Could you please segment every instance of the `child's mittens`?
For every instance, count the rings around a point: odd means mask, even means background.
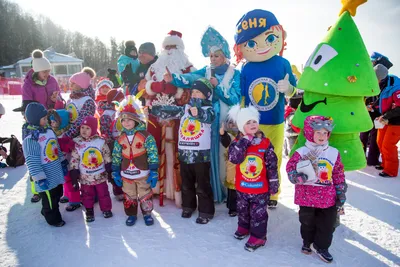
[[[337,214],[340,215],[344,215],[345,214],[344,209],[344,208],[342,205],[341,207],[337,207]]]
[[[344,204],[346,200],[346,196],[345,194],[347,191],[347,185],[344,181],[344,183],[342,183],[335,185],[336,195],[336,206],[338,209],[342,207],[343,207]]]
[[[112,173],[112,176],[116,185],[120,187],[122,187],[122,178],[120,172],[121,171],[115,171],[115,169]]]
[[[158,179],[158,172],[153,170],[152,171],[151,169],[146,182],[149,184],[150,184],[151,188],[154,188],[156,186]]]
[[[76,193],[79,189],[79,185],[78,180],[80,175],[80,171],[77,169],[73,169],[75,170],[71,170],[70,173],[71,182],[74,190]]]
[[[67,175],[68,171],[68,164],[69,164],[68,160],[64,159],[61,163],[63,174],[65,176]]]
[[[58,141],[61,151],[65,153],[71,153],[75,146],[75,142],[70,137],[64,136],[65,137],[58,138]]]
[[[274,195],[278,193],[279,187],[279,180],[275,181],[270,181],[269,184],[269,191],[270,195]]]
[[[306,174],[302,173],[298,173],[298,174],[295,178],[296,184],[303,184],[308,180],[308,176]]]
[[[43,180],[36,181],[37,186],[38,185],[40,189],[44,191],[49,190],[49,183],[47,179],[41,179]]]

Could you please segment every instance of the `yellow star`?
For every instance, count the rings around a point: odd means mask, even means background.
[[[346,11],[347,11],[351,14],[350,15],[354,17],[356,15],[356,11],[357,7],[361,5],[366,2],[368,1],[366,0],[341,0],[342,5],[343,5],[341,10],[339,14],[339,16]]]

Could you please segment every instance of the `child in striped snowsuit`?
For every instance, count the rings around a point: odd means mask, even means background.
[[[59,209],[59,200],[63,193],[64,176],[67,171],[68,161],[64,160],[63,156],[56,137],[53,131],[47,127],[47,110],[42,104],[34,102],[28,105],[25,112],[25,116],[27,120],[26,136],[23,141],[23,150],[29,172],[34,182],[36,191],[40,194],[42,201],[42,208],[41,213],[45,218],[48,224],[58,227],[62,227],[65,223],[62,219]]]

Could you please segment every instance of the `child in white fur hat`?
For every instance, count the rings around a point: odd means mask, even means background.
[[[272,144],[259,129],[259,113],[255,107],[240,108],[240,105],[234,105],[229,112],[229,116],[237,125],[240,132],[236,138],[229,147],[229,161],[236,164],[236,170],[235,185],[237,193],[238,228],[234,235],[234,237],[240,240],[249,235],[251,235],[245,246],[245,250],[252,251],[266,244],[267,224],[268,220],[267,205],[270,196],[278,192],[279,184],[277,169],[277,158]]]

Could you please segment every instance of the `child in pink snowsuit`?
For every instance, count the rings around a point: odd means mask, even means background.
[[[315,250],[322,260],[326,262],[331,262],[333,258],[328,250],[332,241],[335,223],[337,214],[343,214],[343,206],[346,199],[345,195],[347,188],[345,180],[344,170],[339,151],[335,148],[329,146],[328,140],[334,126],[331,118],[320,116],[310,116],[305,119],[304,126],[304,135],[307,140],[305,146],[298,149],[296,151],[288,162],[286,168],[289,180],[295,185],[295,204],[300,205],[299,218],[301,225],[300,231],[303,241],[302,253],[311,254],[312,251],[310,247],[312,243]]]
[[[105,218],[109,218],[113,216],[111,211],[112,205],[109,191],[107,181],[109,174],[111,171],[111,153],[107,144],[97,133],[98,125],[98,120],[92,116],[87,116],[82,122],[80,129],[80,136],[74,139],[75,147],[71,154],[72,158],[70,163],[72,169],[70,173],[72,182],[76,191],[79,187],[77,180],[79,179],[81,186],[82,198],[82,202],[86,209],[86,222],[94,222],[94,212],[93,208],[95,200],[95,196],[97,195],[99,202],[100,208]]]

